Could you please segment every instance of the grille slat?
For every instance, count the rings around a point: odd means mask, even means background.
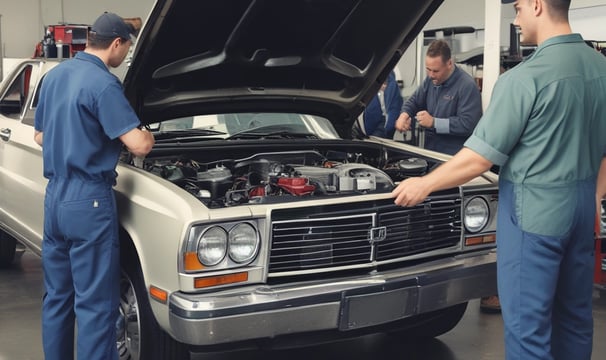
[[[450,247],[459,244],[461,236],[461,201],[456,193],[448,198],[422,204],[412,208],[396,207],[391,200],[351,204],[348,208],[343,205],[293,210],[276,210],[272,215],[272,219],[281,219],[272,223],[272,239],[269,270],[270,274],[304,270],[330,271],[331,268],[352,265],[360,265],[400,258],[428,251]],[[309,214],[306,218],[300,214]]]

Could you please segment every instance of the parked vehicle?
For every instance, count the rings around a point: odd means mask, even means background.
[[[395,184],[408,177],[426,173],[449,157],[390,140],[360,135],[352,139],[352,126],[405,50],[442,1],[409,2],[380,0],[232,1],[175,1],[158,1],[140,35],[124,82],[125,92],[140,117],[157,138],[153,151],[143,160],[124,153],[119,165],[116,189],[120,217],[122,280],[118,346],[123,359],[186,359],[188,352],[256,344],[324,341],[382,331],[432,337],[448,331],[458,323],[469,300],[496,293],[495,223],[498,198],[495,174],[489,172],[463,186],[436,193],[420,205],[409,208],[395,206],[390,194]],[[0,260],[5,266],[12,261],[15,240],[40,255],[42,243],[44,180],[40,148],[33,141],[33,118],[41,82],[58,60],[29,59],[16,66],[0,89]]]

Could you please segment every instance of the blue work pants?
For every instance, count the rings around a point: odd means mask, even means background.
[[[593,328],[592,309],[594,239],[593,234],[595,215],[595,181],[579,182],[577,195],[570,198],[578,199],[562,205],[574,207],[571,229],[560,236],[544,236],[522,231],[518,225],[513,184],[502,180],[500,184],[497,232],[497,255],[498,289],[504,323],[506,360],[543,360],[591,360]],[[554,218],[554,223],[563,220]]]
[[[77,321],[77,360],[118,360],[116,344],[116,325],[119,301],[119,249],[117,213],[112,186],[104,181],[93,182],[76,179],[51,179],[46,190],[43,246],[42,257],[46,293],[43,300],[42,323],[43,346],[46,360],[68,360],[74,358],[74,322]]]

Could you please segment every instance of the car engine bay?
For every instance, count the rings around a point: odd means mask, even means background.
[[[227,207],[247,204],[270,203],[296,201],[318,197],[391,192],[397,182],[409,177],[424,175],[435,164],[414,154],[389,155],[383,148],[378,153],[376,148],[369,152],[357,151],[314,150],[257,152],[250,156],[239,158],[220,158],[210,161],[207,153],[197,152],[184,152],[172,155],[152,155],[143,160],[138,166],[183,188],[211,208]]]

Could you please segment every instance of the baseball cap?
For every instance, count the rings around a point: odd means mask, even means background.
[[[91,32],[95,33],[97,37],[104,38],[114,38],[119,37],[123,39],[128,39],[132,40],[134,37],[135,30],[133,26],[127,23],[119,16],[113,13],[107,12],[98,17],[91,28]]]

